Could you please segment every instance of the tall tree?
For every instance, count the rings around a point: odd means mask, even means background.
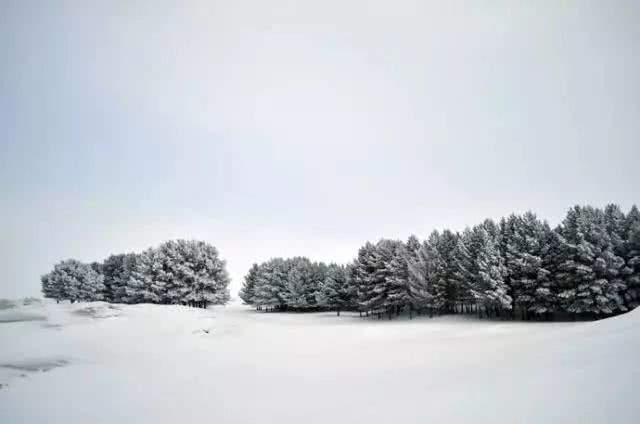
[[[562,237],[562,252],[556,276],[562,287],[559,295],[561,306],[565,311],[576,314],[590,313],[595,314],[610,314],[616,311],[626,310],[622,297],[625,287],[622,277],[622,272],[624,265],[624,260],[615,254],[615,245],[607,232],[604,213],[600,210],[589,206],[583,207],[575,206],[568,213],[559,231]]]
[[[299,309],[311,307],[308,297],[309,293],[316,291],[312,279],[312,266],[310,261],[306,258],[297,257],[286,261],[288,265],[288,270],[285,281],[285,290],[283,296],[283,301],[287,306],[295,309]]]
[[[624,256],[626,265],[623,271],[623,276],[625,280],[626,290],[624,297],[627,308],[634,308],[640,305],[640,212],[634,204],[625,219],[624,228]]]
[[[462,301],[468,304],[478,304],[479,298],[476,289],[478,274],[476,259],[479,247],[473,230],[466,228],[461,234],[457,235],[453,248],[449,254],[444,256],[445,263],[453,265],[453,271],[450,278],[445,281],[446,292],[442,293],[442,288],[436,285],[436,295],[439,300],[443,298],[446,303],[445,312],[455,312],[455,306],[458,301]],[[448,232],[444,231],[443,236]]]
[[[387,278],[387,307],[393,309],[398,313],[406,307],[412,307],[412,302],[411,290],[409,282],[409,271],[408,264],[411,259],[409,256],[409,251],[406,245],[400,241],[395,241],[394,244],[392,254],[389,261],[385,264],[389,274]],[[411,255],[413,258],[413,251]]]
[[[408,269],[408,282],[412,305],[419,311],[428,310],[431,315],[435,309],[434,300],[434,283],[440,276],[439,272],[443,264],[438,252],[437,247],[440,235],[437,231],[433,231],[427,240],[422,243],[413,255],[414,248],[409,250]],[[409,242],[407,246],[412,246]]]
[[[354,286],[358,305],[361,311],[370,311],[375,307],[372,301],[375,296],[374,288],[375,288],[374,277],[377,267],[376,248],[372,243],[368,242],[358,250],[358,254],[350,269],[350,280]]]
[[[285,299],[286,293],[286,285],[288,270],[288,266],[282,258],[274,258],[260,265],[260,271],[259,276],[256,280],[254,296],[255,305],[268,308],[280,308],[286,305]]]
[[[329,264],[326,271],[325,279],[319,285],[316,295],[316,301],[319,306],[330,309],[335,310],[338,316],[340,316],[340,312],[352,306],[352,299],[353,295],[352,290],[348,283],[347,271],[345,267],[335,264]]]
[[[473,238],[475,247],[474,256],[474,268],[472,284],[470,290],[477,303],[483,306],[485,313],[491,314],[496,313],[500,313],[505,310],[510,310],[512,306],[512,300],[508,293],[508,287],[505,281],[506,269],[502,258],[500,254],[497,239],[497,233],[492,225],[486,223],[473,228]]]
[[[508,284],[510,288],[509,293],[513,300],[514,309],[518,311],[526,318],[528,312],[535,312],[542,309],[536,304],[539,296],[543,296],[544,292],[537,293],[538,288],[549,279],[549,271],[543,267],[543,260],[545,245],[548,240],[548,234],[550,230],[547,224],[541,221],[530,211],[521,216],[511,215],[507,222],[507,226],[510,230],[508,238],[505,243],[506,259],[505,265],[508,271]]]
[[[255,294],[255,288],[256,282],[259,276],[260,269],[258,264],[253,264],[248,273],[244,279],[243,286],[239,292],[239,296],[245,304],[253,305],[255,302],[254,298]]]

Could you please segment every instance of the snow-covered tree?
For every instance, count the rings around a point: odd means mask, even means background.
[[[168,241],[162,244],[157,248],[150,248],[135,257],[127,258],[131,263],[131,268],[128,272],[128,283],[125,289],[125,301],[133,303],[143,302],[171,304],[187,304],[204,307],[210,304],[225,304],[230,298],[228,289],[229,279],[224,261],[220,258],[216,248],[202,241],[181,239]]]
[[[529,310],[538,315],[546,314],[549,319],[552,313],[558,310],[559,306],[558,293],[558,287],[555,277],[561,253],[562,242],[558,232],[553,230],[545,223],[543,227],[543,240],[540,252],[542,261],[536,277],[536,286],[532,303]]]
[[[441,305],[443,298],[445,303],[444,307],[444,311],[449,312],[455,312],[455,304],[460,300],[467,304],[477,305],[479,300],[475,291],[474,291],[478,274],[476,259],[479,248],[474,232],[471,228],[466,228],[463,232],[456,237],[449,236],[451,242],[455,242],[453,248],[447,256],[444,256],[445,263],[454,265],[452,274],[450,278],[443,280],[444,286],[436,285],[436,291],[437,303]],[[444,253],[444,248],[440,250]],[[443,237],[447,232],[445,230]]]
[[[435,260],[431,252],[428,241],[418,244],[416,248],[411,248],[411,237],[407,243],[408,249],[407,269],[408,273],[408,286],[412,308],[416,308],[419,312],[426,309],[433,310],[433,288],[431,272],[431,268]],[[438,233],[434,231],[430,237],[437,237]]]
[[[131,275],[134,272],[137,265],[136,254],[131,253],[125,254],[117,254],[109,256],[101,265],[101,272],[104,277],[104,284],[105,288],[104,297],[106,301],[119,303],[120,302],[127,302],[127,287],[130,283]]]
[[[625,295],[625,303],[628,308],[634,308],[640,305],[640,210],[634,205],[626,216],[624,226],[624,257],[626,265],[623,269],[623,277],[625,281],[626,288]]]
[[[260,271],[256,280],[254,295],[254,304],[259,307],[272,308],[281,308],[286,306],[285,297],[288,268],[287,263],[281,258],[275,258],[259,265]]]
[[[410,235],[405,244],[406,250],[406,256],[407,262],[416,262],[418,259],[418,253],[422,246],[421,241],[414,235]]]
[[[131,304],[142,303],[158,303],[158,299],[149,292],[151,275],[147,270],[151,268],[151,263],[153,260],[153,249],[147,249],[141,253],[132,255],[128,260],[128,276],[122,298],[122,302]]]
[[[376,248],[372,243],[368,242],[359,249],[357,257],[353,262],[350,268],[350,280],[353,284],[358,305],[361,311],[371,311],[374,307],[372,300],[375,296],[374,288],[375,288],[374,277],[377,267]]]
[[[45,298],[49,298],[54,299],[58,302],[65,299],[64,294],[62,290],[62,286],[58,282],[58,280],[51,279],[51,273],[49,273],[41,276],[41,290]]]
[[[509,293],[513,300],[514,309],[518,311],[526,318],[528,312],[546,311],[546,307],[541,307],[536,300],[542,300],[545,304],[546,292],[537,290],[544,284],[548,284],[550,271],[543,267],[545,245],[548,241],[548,234],[551,230],[546,223],[541,221],[530,211],[521,216],[512,215],[502,224],[506,230],[502,231],[505,254],[505,264],[508,271],[508,285],[510,289]]]
[[[387,297],[386,304],[387,308],[393,309],[397,314],[406,307],[412,307],[412,302],[411,289],[409,283],[409,271],[408,266],[409,256],[409,252],[405,244],[400,241],[396,241],[393,247],[393,251],[389,261],[385,264],[389,274],[387,278]]]
[[[605,215],[601,210],[588,206],[584,207],[576,206],[569,211],[559,230],[562,242],[560,261],[556,278],[561,286],[561,290],[558,295],[560,299],[560,304],[564,311],[576,314],[590,313],[595,314],[610,314],[614,312],[626,310],[622,297],[626,287],[622,278],[622,273],[624,266],[624,260],[615,254],[615,245],[608,233],[606,227]]]
[[[354,286],[359,305],[362,311],[388,312],[397,311],[401,308],[411,303],[410,289],[408,281],[409,275],[406,249],[401,241],[397,240],[382,239],[374,245],[368,242],[360,250],[358,255],[351,267],[350,278]]]
[[[316,295],[316,301],[319,306],[336,311],[339,317],[341,311],[353,306],[353,293],[348,281],[347,271],[345,267],[335,264],[328,264],[326,271],[326,277],[319,285]]]
[[[88,264],[83,263],[74,259],[69,259],[57,263],[52,271],[41,278],[43,285],[43,295],[46,297],[52,297],[57,300],[67,299],[73,302],[80,301],[91,301],[102,300],[104,288],[102,275],[99,274]]]
[[[308,293],[314,291],[314,287],[309,287],[312,285],[311,272],[311,265],[309,260],[305,258],[294,258],[285,262],[288,262],[288,271],[285,280],[285,290],[283,294],[284,303],[289,307],[297,309],[307,308],[311,306],[307,298]]]
[[[493,312],[500,313],[505,310],[510,310],[512,306],[512,300],[508,293],[509,289],[505,281],[506,269],[502,258],[500,254],[497,238],[497,233],[492,225],[485,224],[474,227],[473,232],[474,248],[474,262],[473,279],[470,287],[470,291],[477,303],[482,306],[485,312],[491,315]]]
[[[244,279],[243,285],[239,292],[239,296],[245,304],[253,305],[255,303],[254,299],[256,282],[259,275],[260,269],[258,264],[253,264],[249,271]]]

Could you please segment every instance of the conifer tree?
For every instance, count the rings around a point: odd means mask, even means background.
[[[103,283],[103,277],[99,274],[89,265],[73,259],[69,259],[60,262],[55,265],[53,271],[42,277],[43,289],[43,294],[47,297],[51,296],[57,300],[67,299],[72,302],[81,301],[91,301],[102,300],[104,288]]]
[[[624,228],[624,257],[626,262],[626,266],[623,270],[623,276],[625,280],[626,289],[624,297],[627,308],[634,308],[640,305],[640,210],[634,205],[626,216]]]
[[[437,272],[441,270],[442,261],[438,254],[437,247],[439,236],[438,232],[434,231],[425,242],[422,243],[414,254],[411,253],[414,249],[409,250],[408,269],[408,282],[412,305],[416,309],[421,312],[427,309],[432,314],[435,308],[434,301],[434,282],[441,275]],[[408,242],[408,246],[412,245]]]
[[[510,229],[508,239],[505,244],[506,248],[505,264],[508,271],[508,284],[510,288],[509,293],[513,300],[513,306],[526,318],[528,312],[534,312],[542,309],[534,305],[537,299],[536,290],[549,280],[549,271],[543,268],[543,255],[549,229],[547,224],[542,222],[530,211],[521,216],[510,215],[506,226]],[[545,292],[541,291],[538,295],[543,296]]]
[[[280,258],[274,258],[260,265],[260,271],[259,276],[256,280],[255,290],[254,294],[255,304],[260,307],[273,308],[281,308],[285,306],[286,288],[287,275],[289,270],[285,261]]]
[[[256,281],[259,275],[260,269],[257,264],[253,264],[248,273],[244,279],[243,286],[239,292],[239,296],[245,304],[253,305],[255,302],[254,298]]]
[[[387,294],[386,307],[393,310],[398,313],[407,306],[411,306],[412,302],[411,291],[409,283],[409,272],[408,265],[409,255],[407,247],[400,241],[394,241],[392,248],[393,250],[388,262],[386,262],[386,268],[389,274],[387,278]]]
[[[326,270],[326,277],[319,285],[316,295],[316,301],[319,306],[333,310],[340,316],[340,312],[352,306],[352,290],[349,284],[347,276],[347,271],[345,267],[335,264],[329,264]]]
[[[350,280],[354,286],[357,302],[361,311],[370,311],[373,307],[371,300],[374,296],[374,275],[376,268],[375,246],[372,243],[368,242],[359,249],[357,257],[350,268]]]
[[[511,310],[512,300],[508,293],[508,288],[504,278],[506,274],[506,269],[499,251],[497,240],[497,232],[492,232],[495,228],[490,225],[480,225],[473,228],[474,252],[473,278],[470,287],[470,291],[477,303],[483,307],[484,311],[490,315],[494,313],[498,314],[505,310]]]
[[[466,228],[462,233],[455,238],[455,244],[450,254],[450,262],[453,266],[453,271],[450,278],[446,283],[446,291],[442,292],[442,288],[436,286],[436,297],[443,300],[446,306],[445,312],[455,312],[455,305],[461,298],[468,304],[473,304],[478,305],[479,301],[478,292],[476,289],[478,273],[476,260],[479,248],[474,232],[470,228]],[[450,263],[445,255],[445,262]]]
[[[621,276],[625,261],[614,253],[614,245],[606,230],[604,213],[600,210],[588,206],[584,207],[575,206],[568,213],[560,229],[562,244],[560,261],[556,277],[562,286],[559,296],[561,306],[564,311],[576,314],[590,313],[595,314],[610,314],[616,311],[626,310],[622,298],[625,286]]]
[[[294,258],[285,262],[288,262],[288,271],[285,280],[285,290],[283,294],[283,302],[289,307],[297,309],[306,308],[310,306],[307,297],[308,292],[313,290],[309,287],[312,283],[311,276],[311,265],[309,260],[305,258]]]

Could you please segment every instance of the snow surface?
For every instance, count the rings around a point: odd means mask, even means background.
[[[0,310],[0,423],[180,423],[203,422],[228,423],[449,423],[640,423],[640,406],[636,382],[640,380],[640,309],[618,317],[590,323],[546,323],[490,322],[461,317],[389,321],[363,320],[347,312],[338,318],[332,313],[294,314],[256,312],[240,304],[206,310],[175,306],[148,305],[64,304],[47,303]]]

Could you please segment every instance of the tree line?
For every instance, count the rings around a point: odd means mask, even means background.
[[[406,310],[409,314],[473,313],[481,317],[513,319],[595,318],[619,313],[635,308],[640,302],[640,213],[635,205],[626,214],[616,205],[611,204],[602,209],[589,206],[576,206],[570,209],[561,224],[554,228],[531,212],[505,217],[496,222],[490,219],[461,232],[448,230],[432,232],[423,242],[413,235],[406,241],[383,239],[375,243],[368,242],[360,248],[355,259],[345,266],[312,262],[306,258],[275,259],[253,266],[245,278],[240,294],[243,301],[259,309],[282,310],[355,310],[366,316],[395,316]]]
[[[219,257],[217,249],[206,242],[194,240],[172,240],[139,253],[127,253],[111,255],[102,262],[96,262],[89,264],[73,259],[64,260],[56,264],[53,270],[41,277],[43,296],[57,300],[84,301],[96,301],[101,300],[114,303],[142,303],[179,304],[202,307],[212,304],[225,304],[230,298],[228,286],[230,281],[226,268],[226,262]]]

